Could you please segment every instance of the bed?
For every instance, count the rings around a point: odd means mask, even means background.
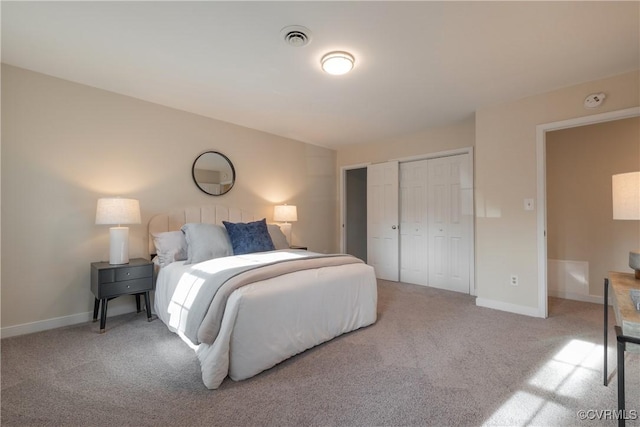
[[[273,250],[243,253],[244,249],[236,247],[236,227],[262,226],[256,216],[242,210],[216,205],[181,209],[153,217],[149,223],[149,252],[158,255],[154,259],[157,268],[154,307],[159,319],[194,350],[200,362],[203,382],[208,389],[217,389],[227,376],[236,381],[247,379],[301,352],[343,334],[375,323],[377,315],[377,286],[373,268],[353,257],[339,254],[325,255],[309,251],[288,249],[288,245],[278,227],[269,224],[268,229]],[[187,243],[167,255],[166,238],[179,238],[183,235]],[[212,255],[198,246],[202,240],[217,242]]]

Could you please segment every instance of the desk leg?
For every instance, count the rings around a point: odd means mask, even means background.
[[[617,341],[617,359],[618,381],[618,414],[620,414],[618,425],[623,427],[625,424],[624,416],[621,415],[625,413],[625,380],[624,363],[625,343],[621,328],[619,326],[615,326]]]
[[[603,378],[604,386],[608,386],[607,376],[608,374],[608,369],[607,365],[608,357],[608,288],[609,282],[606,277],[604,280],[604,347],[604,359]]]
[[[137,313],[140,313],[141,309],[140,296],[140,294],[135,294],[136,303]]]
[[[150,322],[152,321],[151,315],[152,316],[151,312],[150,301],[150,295],[148,291],[144,293],[145,297],[145,305],[147,313],[147,317],[149,323]]]
[[[101,318],[100,321],[100,333],[105,333],[106,319],[107,315],[107,311],[108,299],[106,298],[102,300]]]

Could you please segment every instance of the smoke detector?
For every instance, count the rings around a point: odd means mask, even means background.
[[[302,26],[293,25],[295,26],[287,26],[281,30],[281,34],[286,44],[295,47],[301,47],[305,46],[311,42],[311,34],[310,30]]]
[[[584,101],[584,107],[587,108],[596,108],[600,106],[604,100],[606,96],[604,93],[595,93],[587,96]]]

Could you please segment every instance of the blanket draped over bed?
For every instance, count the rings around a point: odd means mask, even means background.
[[[250,284],[297,271],[357,263],[362,263],[361,260],[350,255],[338,254],[324,255],[303,256],[272,261],[263,261],[257,265],[255,259],[247,257],[247,263],[225,269],[210,268],[207,272],[207,263],[203,263],[201,280],[197,280],[197,286],[193,286],[191,290],[194,294],[187,297],[191,302],[187,319],[183,325],[183,333],[192,343],[197,345],[203,343],[212,345],[218,335],[228,298],[236,289]]]
[[[217,389],[226,378],[238,381],[250,378],[297,354],[339,336],[374,324],[377,319],[377,284],[374,268],[350,256],[327,256],[309,251],[284,249],[272,251],[222,257],[192,264],[177,260],[162,267],[158,266],[155,287],[154,306],[157,316],[195,352],[200,363],[203,383],[209,389]],[[178,231],[186,224],[193,223],[222,225],[223,221],[248,223],[262,218],[241,209],[215,205],[181,208],[155,216],[149,221],[149,236]],[[149,238],[150,254],[156,250],[155,239]],[[271,264],[267,267],[256,268],[259,264]],[[292,262],[278,262],[291,258]]]

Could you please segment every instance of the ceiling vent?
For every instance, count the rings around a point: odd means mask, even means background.
[[[300,26],[287,26],[281,30],[281,34],[284,39],[285,43],[291,46],[296,47],[302,47],[307,45],[311,40],[311,32],[307,28]]]

